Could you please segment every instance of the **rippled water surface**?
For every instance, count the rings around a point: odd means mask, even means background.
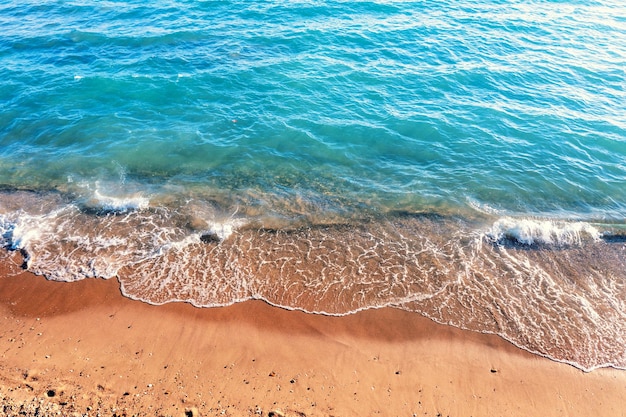
[[[442,323],[500,335],[527,350],[589,370],[599,366],[626,367],[626,225],[626,9],[618,1],[492,2],[278,2],[195,1],[183,2],[2,2],[0,10],[0,230],[6,258],[18,249],[27,257],[24,267],[52,279],[70,281],[91,277],[118,278],[125,295],[155,304],[183,300],[207,308],[257,297],[286,308],[329,314],[345,314],[372,307],[393,306],[420,313]]]

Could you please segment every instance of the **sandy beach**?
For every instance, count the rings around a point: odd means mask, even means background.
[[[116,280],[91,279],[73,283],[51,282],[26,272],[9,278],[4,264],[0,279],[0,415],[179,416],[461,416],[626,416],[626,371],[604,368],[589,373],[524,352],[498,337],[459,330],[395,309],[370,310],[344,317],[319,316],[276,308],[257,300],[225,308],[199,309],[187,304],[149,305],[122,297]]]

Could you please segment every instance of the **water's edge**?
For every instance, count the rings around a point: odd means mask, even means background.
[[[438,323],[499,336],[529,352],[588,371],[602,367],[625,368],[626,301],[626,264],[624,258],[626,235],[622,224],[592,224],[588,222],[514,217],[470,218],[432,213],[388,213],[381,217],[304,226],[299,221],[291,227],[263,227],[260,220],[234,216],[218,218],[212,212],[199,219],[198,204],[192,205],[192,214],[163,207],[142,206],[141,200],[126,202],[124,209],[105,199],[100,210],[76,206],[50,196],[43,200],[38,193],[10,192],[3,194],[0,233],[6,257],[18,250],[25,257],[23,265],[14,265],[14,273],[24,269],[52,280],[73,281],[88,278],[117,278],[123,296],[156,305],[184,301],[198,307],[218,307],[254,299],[290,310],[338,316],[373,308],[391,307],[417,313]]]

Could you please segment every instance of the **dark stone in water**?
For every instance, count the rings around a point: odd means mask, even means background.
[[[200,236],[200,238],[201,242],[206,243],[220,243],[221,239],[214,233],[207,233]]]
[[[615,234],[607,234],[609,233],[602,235],[601,237],[605,242],[610,243],[622,243],[626,242],[626,234],[619,233]]]

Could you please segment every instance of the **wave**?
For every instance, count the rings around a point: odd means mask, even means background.
[[[531,219],[523,218],[519,219],[507,217],[497,220],[485,235],[496,242],[503,242],[510,241],[526,245],[538,245],[536,244],[561,246],[570,245],[580,245],[586,237],[595,240],[600,239],[601,235],[598,229],[588,223],[582,222],[569,222],[563,221]]]
[[[150,199],[140,195],[116,196],[110,196],[102,194],[99,190],[95,190],[92,200],[88,202],[88,205],[92,205],[97,209],[102,210],[107,212],[122,213],[135,210],[145,209],[149,207]]]

